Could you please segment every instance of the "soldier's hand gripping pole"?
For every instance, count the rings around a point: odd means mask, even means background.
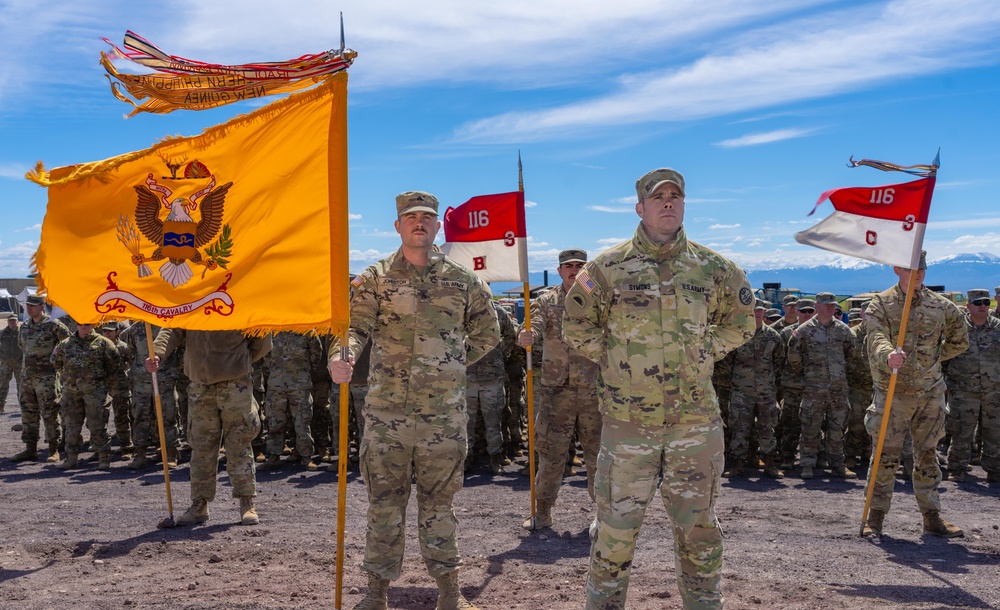
[[[170,528],[175,526],[170,482],[166,440],[161,400],[158,388],[157,371],[151,372],[153,393],[159,438],[162,463],[163,467],[168,510],[169,516],[157,524],[157,529]],[[152,326],[147,322],[145,326],[148,354],[151,359],[155,356],[153,343]]]
[[[879,433],[868,476],[868,480],[866,488],[866,498],[860,523],[859,536],[864,536],[864,528],[866,524],[872,499],[888,424],[897,379],[898,369],[893,368],[890,378],[883,411]],[[917,272],[911,271],[909,278],[900,325],[899,335],[897,339],[896,353],[902,352],[916,280]]]
[[[335,595],[335,610],[342,610],[343,558],[345,531],[346,491],[348,452],[349,406],[349,396],[350,388],[349,383],[340,383],[339,419],[338,478],[337,525]],[[350,356],[348,346],[348,334],[346,330],[340,335],[340,343],[341,359],[347,361]]]
[[[538,529],[536,517],[535,452],[535,446],[533,392],[532,346],[528,345],[526,349],[526,394],[528,441],[528,453],[531,524],[531,530]],[[531,333],[530,294],[530,289],[527,281],[523,285],[523,291],[525,306],[525,329]]]

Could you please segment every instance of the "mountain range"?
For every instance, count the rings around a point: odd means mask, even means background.
[[[757,269],[748,271],[747,275],[752,287],[761,288],[765,282],[779,282],[783,288],[797,288],[807,294],[828,291],[840,295],[851,295],[872,291],[881,291],[891,286],[898,280],[891,267],[852,258],[845,257],[842,264],[810,267],[788,267],[777,269]],[[986,288],[992,293],[994,287],[1000,285],[1000,257],[990,253],[962,253],[929,262],[925,283],[931,286],[945,286],[944,290],[964,292],[974,288]],[[500,295],[506,290],[519,289],[521,284],[506,282],[495,282],[491,285],[494,295]],[[543,285],[544,272],[533,272],[529,274],[531,287]],[[558,274],[553,270],[548,273],[548,284],[555,284],[559,282]]]

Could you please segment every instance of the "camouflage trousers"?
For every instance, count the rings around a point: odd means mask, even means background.
[[[19,393],[22,385],[21,370],[21,366],[19,362],[9,363],[0,362],[0,412],[4,411],[9,390],[11,378],[14,378]]]
[[[721,490],[721,475],[724,463],[724,445],[722,423],[718,418],[697,417],[662,426],[645,426],[612,419],[604,419],[596,483],[597,517],[591,527],[592,542],[587,587],[586,610],[624,610],[635,546],[645,512],[658,486],[673,529],[676,577],[685,609],[720,609],[724,606],[721,588],[723,549],[723,534],[715,513],[715,504]]]
[[[729,414],[728,429],[730,440],[726,446],[731,457],[743,460],[747,459],[749,450],[751,433],[755,426],[759,443],[760,455],[767,456],[776,454],[777,444],[774,431],[778,421],[780,411],[774,395],[755,396],[752,391],[745,391],[740,388],[734,388],[730,397],[728,410]]]
[[[133,380],[131,389],[132,399],[132,430],[133,444],[140,450],[159,444],[159,431],[156,416],[151,376],[146,378]],[[174,448],[179,446],[179,427],[177,405],[172,383],[159,384],[162,377],[158,375],[157,383],[161,401],[161,409],[163,417],[165,441],[168,448]]]
[[[314,448],[311,427],[313,416],[313,405],[309,387],[289,388],[279,388],[269,387],[266,400],[265,412],[268,424],[268,431],[266,439],[266,451],[268,455],[282,455],[289,421],[291,421],[295,434],[295,448],[300,457],[308,458],[312,456]]]
[[[914,464],[912,476],[913,491],[921,513],[941,509],[938,490],[942,477],[936,454],[936,444],[943,437],[946,407],[943,392],[931,392],[918,395],[907,395],[895,394],[890,410],[879,468],[875,477],[871,508],[889,512],[895,481],[895,475],[900,463],[906,432],[911,433]],[[876,387],[872,403],[869,407],[864,421],[876,447],[882,423],[886,395]]]
[[[455,571],[461,564],[457,541],[457,520],[453,507],[453,498],[463,485],[463,470],[467,449],[467,417],[463,408],[446,416],[404,415],[402,406],[373,409],[370,403],[364,411],[365,427],[360,449],[361,472],[368,492],[367,533],[362,568],[392,581],[400,576],[404,552],[406,510],[414,479],[417,493],[418,538],[422,557],[431,576],[437,578]]]
[[[481,415],[485,427],[487,451],[491,456],[502,452],[504,443],[502,420],[504,411],[506,407],[506,398],[502,379],[480,381],[468,379],[466,389],[466,396],[468,419],[467,434],[469,441],[469,454],[472,455],[477,420]]]
[[[45,440],[50,443],[56,443],[60,442],[61,432],[59,418],[59,407],[56,396],[60,389],[55,372],[37,372],[22,370],[22,379],[24,383],[20,388],[19,397],[21,408],[21,419],[22,425],[21,440],[27,444],[34,444],[38,442],[42,423],[45,429]]]
[[[865,427],[865,412],[872,402],[872,390],[869,386],[860,389],[856,388],[849,389],[848,396],[850,407],[844,445],[845,449],[845,456],[857,458],[862,462],[870,460],[872,448],[871,439]]]
[[[946,420],[945,428],[950,437],[950,443],[947,462],[949,472],[965,472],[971,459],[976,429],[980,422],[982,410],[997,412],[997,407],[988,403],[995,403],[1000,404],[1000,396],[996,391],[980,393],[976,392],[967,392],[948,388],[948,402],[949,410]]]
[[[258,409],[253,397],[250,375],[242,378],[210,384],[203,384],[192,380],[189,389],[189,400],[188,441],[192,449],[190,467],[192,501],[203,499],[209,502],[215,499],[218,473],[219,449],[224,446],[226,454],[226,468],[232,487],[232,497],[256,496],[255,464],[250,443],[258,433],[261,425]]]
[[[825,449],[831,468],[843,467],[845,462],[844,447],[844,434],[850,409],[846,388],[841,389],[831,388],[810,388],[803,396],[799,409],[801,432],[799,447],[801,465],[815,467],[821,447]],[[824,430],[826,434],[825,444],[822,437]]]
[[[719,407],[722,420],[725,424],[724,435],[724,440],[727,454],[732,454],[732,423],[730,423],[730,407],[732,400],[733,388],[730,386],[724,386],[720,385],[714,387],[719,404]],[[743,457],[746,457],[747,451],[744,451]],[[775,425],[777,422],[777,414],[775,417]],[[747,440],[748,447],[749,449],[749,440]]]
[[[566,459],[576,432],[583,450],[589,493],[594,498],[594,484],[598,453],[600,448],[602,420],[595,386],[537,386],[539,401],[535,406],[535,449],[538,455],[538,469],[536,473],[536,500],[555,503],[565,470]]]
[[[507,408],[504,412],[504,439],[518,447],[522,441],[522,419],[526,414],[525,401],[525,378],[523,370],[520,375],[508,375],[505,389]]]
[[[785,387],[781,407],[778,428],[778,446],[779,454],[783,461],[793,461],[797,452],[801,434],[801,423],[798,409],[802,399],[802,389]]]
[[[1000,475],[1000,402],[995,400],[995,396],[991,396],[991,400],[986,401],[982,404],[980,422],[980,428],[982,440],[982,456],[981,465],[988,474]]]
[[[132,432],[131,428],[132,416],[131,394],[128,386],[123,386],[111,390],[111,406],[115,431],[115,435],[122,447],[132,446]]]
[[[312,386],[312,416],[310,424],[312,439],[317,449],[329,449],[334,443],[332,436],[337,433],[333,428],[333,420],[332,409],[339,408],[339,404],[334,404],[331,400],[334,385],[331,380],[323,380],[319,382],[314,382]]]
[[[362,414],[368,390],[368,384],[349,384],[348,417],[348,432],[347,437],[349,442],[352,437],[358,440],[359,445],[363,435],[364,425],[364,419]],[[331,453],[339,456],[340,440],[340,424],[341,420],[340,401],[340,385],[332,384],[330,394],[332,437],[331,435]]]
[[[64,387],[60,399],[62,420],[65,431],[65,445],[67,453],[78,454],[82,451],[82,430],[85,422],[90,435],[90,446],[92,451],[98,452],[109,451],[111,444],[107,429],[107,425],[110,413],[108,397],[104,390],[88,392],[77,392],[69,390]]]

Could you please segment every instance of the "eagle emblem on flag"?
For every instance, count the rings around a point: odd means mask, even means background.
[[[134,225],[126,215],[119,218],[118,238],[132,253],[132,261],[136,266],[139,277],[149,277],[153,272],[146,263],[166,260],[160,267],[160,277],[175,288],[187,283],[194,275],[189,262],[204,266],[206,272],[219,267],[226,268],[233,247],[229,225],[223,226],[224,205],[226,196],[233,183],[216,186],[216,180],[205,165],[196,160],[185,166],[183,178],[177,178],[176,173],[182,163],[167,163],[172,175],[163,180],[181,181],[210,179],[209,183],[190,195],[174,196],[174,189],[158,183],[150,172],[143,184],[133,186],[137,196]],[[150,256],[144,256],[139,233],[155,246]],[[207,245],[220,234],[220,229],[222,234],[219,240],[202,253],[199,249]],[[200,207],[200,216],[197,221],[190,215]],[[167,211],[166,218],[160,219],[162,211]]]

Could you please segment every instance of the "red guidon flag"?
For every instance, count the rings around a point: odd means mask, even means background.
[[[471,269],[484,281],[511,281],[526,282],[528,278],[527,259],[526,229],[523,192],[510,192],[500,194],[476,196],[456,208],[449,207],[445,213],[443,223],[446,242],[440,249],[453,260]]]
[[[918,269],[922,245],[935,181],[934,176],[920,180],[885,186],[844,188],[829,190],[821,195],[810,215],[829,197],[835,209],[834,213],[809,229],[796,234],[796,242],[884,264],[911,269]]]

